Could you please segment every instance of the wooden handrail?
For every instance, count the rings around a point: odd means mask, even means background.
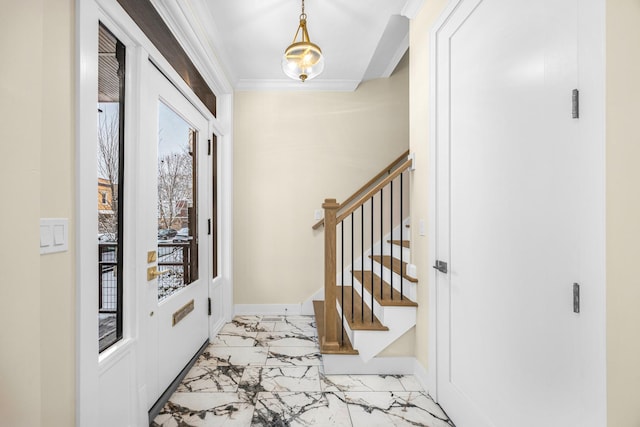
[[[362,186],[355,192],[350,196],[343,202],[339,206],[338,210],[342,209],[348,205],[354,200],[364,191],[382,177],[386,174],[389,174],[391,170],[399,164],[406,159],[409,154],[409,149],[391,163],[384,168],[375,176]],[[313,225],[312,229],[317,229],[324,225],[324,218]]]
[[[349,216],[353,212],[356,210],[374,195],[406,170],[411,167],[412,163],[412,159],[408,159],[399,167],[392,173],[362,196],[345,211],[338,216],[335,223],[339,223]]]

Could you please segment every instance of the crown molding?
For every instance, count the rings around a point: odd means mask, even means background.
[[[173,0],[151,0],[154,6],[176,38],[217,96],[233,92],[233,86],[229,78],[229,74],[218,54],[212,47],[204,43],[207,39],[206,35],[189,2],[177,2]]]
[[[407,0],[407,1],[401,12],[401,15],[406,17],[413,20],[421,9],[425,1],[426,0]]]
[[[355,91],[360,83],[358,80],[322,80],[322,79],[307,81],[303,83],[289,79],[240,79],[236,85],[236,91],[295,91],[299,92],[303,91],[348,92]]]

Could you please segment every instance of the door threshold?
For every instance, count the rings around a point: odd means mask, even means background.
[[[209,339],[207,338],[203,344],[187,364],[180,372],[154,404],[148,411],[149,419],[149,426],[153,422],[169,399],[176,390],[186,375],[195,364],[200,355],[202,354],[209,344]]]

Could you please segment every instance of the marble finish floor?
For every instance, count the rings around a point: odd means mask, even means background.
[[[258,427],[315,426],[375,427],[404,426],[451,427],[454,425],[442,410],[424,391],[414,376],[390,375],[324,375],[313,316],[266,316],[238,316],[224,326],[199,359],[152,423],[151,427],[250,426]]]

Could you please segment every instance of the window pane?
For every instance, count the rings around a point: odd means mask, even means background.
[[[97,149],[98,191],[97,199],[98,221],[98,258],[99,272],[98,281],[99,351],[101,352],[122,338],[122,218],[124,119],[124,46],[104,26],[100,25],[99,34],[98,131]]]
[[[158,277],[158,299],[162,300],[196,280],[198,275],[196,199],[196,149],[197,133],[186,121],[160,100],[159,105],[158,155],[158,270],[165,273]]]

